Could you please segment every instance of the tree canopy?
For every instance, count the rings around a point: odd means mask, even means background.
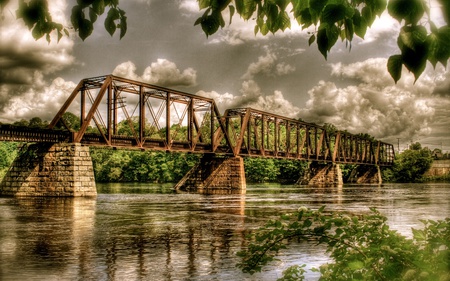
[[[291,18],[295,19],[302,29],[311,28],[309,41],[309,45],[316,43],[319,50],[326,60],[330,51],[339,39],[346,42],[350,49],[355,36],[359,37],[364,39],[367,29],[386,11],[401,24],[397,41],[399,53],[391,55],[388,60],[387,69],[396,83],[401,77],[403,66],[415,75],[416,81],[425,69],[428,61],[435,67],[439,63],[446,67],[450,54],[450,0],[436,0],[442,12],[444,24],[440,26],[431,19],[429,0],[266,0],[198,0],[199,10],[204,13],[195,21],[194,25],[199,25],[207,36],[215,34],[218,30],[226,26],[225,17],[229,16],[229,24],[233,23],[232,18],[237,14],[245,20],[255,22],[254,32],[263,34],[276,33],[291,28]],[[71,23],[80,38],[84,40],[91,35],[94,28],[94,24],[99,16],[107,12],[104,23],[105,30],[112,36],[120,29],[120,39],[127,33],[127,19],[125,11],[119,7],[119,0],[77,0],[76,4],[71,9]],[[65,32],[68,36],[68,29],[61,24],[53,21],[48,8],[47,0],[19,0],[19,7],[16,13],[18,19],[22,19],[29,29],[36,40],[45,36],[49,42],[51,32],[57,32],[59,41]],[[10,0],[0,0],[0,8],[5,7]]]

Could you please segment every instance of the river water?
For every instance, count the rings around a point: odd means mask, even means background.
[[[386,184],[382,186],[300,187],[281,185],[248,185],[246,194],[224,195],[212,195],[173,193],[170,185],[126,184],[97,185],[99,194],[96,199],[80,198],[0,198],[0,280],[276,280],[287,266],[295,264],[307,264],[307,268],[317,267],[328,259],[322,248],[306,244],[294,245],[280,254],[280,259],[266,267],[262,273],[251,275],[242,273],[235,265],[240,259],[235,255],[245,244],[245,235],[263,225],[269,218],[276,218],[281,214],[295,211],[301,206],[316,208],[325,205],[328,210],[337,210],[355,213],[367,213],[370,207],[375,207],[388,218],[390,226],[404,235],[411,236],[411,228],[422,228],[421,219],[442,219],[450,216],[450,184]],[[317,274],[308,272],[307,280],[317,280]]]

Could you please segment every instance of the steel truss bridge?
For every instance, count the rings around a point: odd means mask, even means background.
[[[0,125],[0,141],[45,142],[70,142],[96,146],[103,146],[121,148],[135,148],[145,150],[159,150],[198,153],[213,153],[233,156],[256,157],[268,157],[309,161],[320,161],[330,163],[343,163],[388,166],[393,164],[395,147],[391,144],[313,124],[249,108],[228,109],[221,116],[216,103],[213,99],[109,75],[82,79],[51,122],[48,129],[38,129],[18,127],[7,125]],[[69,111],[80,112],[75,123]]]

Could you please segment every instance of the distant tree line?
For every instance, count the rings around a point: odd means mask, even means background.
[[[159,183],[179,181],[199,160],[201,154],[175,153],[129,150],[115,150],[106,148],[90,147],[95,176],[98,182],[152,182]],[[431,150],[427,148],[422,148],[421,143],[414,143],[406,150],[396,156],[393,167],[383,168],[382,174],[384,182],[417,182],[434,180],[445,181],[450,181],[450,175],[439,178],[430,178],[424,177],[425,172],[429,170],[434,159],[445,159],[449,153],[444,154],[438,149]],[[294,183],[303,176],[308,166],[306,162],[302,161],[269,158],[247,157],[244,161],[246,177],[247,181],[253,183],[276,182],[290,184]],[[3,177],[12,162],[16,157],[21,144],[12,142],[0,142],[0,177]],[[29,120],[20,120],[11,125],[43,128],[48,126],[48,122],[38,117],[34,117]],[[68,112],[65,116],[65,123],[70,125],[75,131],[79,126],[79,118]],[[342,165],[344,183],[356,165]],[[327,130],[334,131],[335,127],[330,124],[326,124]],[[366,135],[367,139],[373,139],[370,135]]]

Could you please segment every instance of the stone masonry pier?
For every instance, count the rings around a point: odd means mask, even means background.
[[[0,184],[0,195],[5,196],[45,196],[49,197],[54,196],[74,197],[83,196],[95,196],[97,195],[92,162],[89,151],[89,147],[76,143],[61,143],[57,144],[51,143],[37,143],[24,146],[8,171]]]
[[[309,162],[308,165],[309,166],[304,176],[298,180],[297,184],[306,185],[342,185],[343,181],[342,172],[339,164],[332,163],[328,163]]]
[[[201,159],[200,163],[192,168],[174,187],[176,190],[209,193],[245,193],[246,187],[244,164],[242,157],[222,157],[209,154],[205,154]]]

